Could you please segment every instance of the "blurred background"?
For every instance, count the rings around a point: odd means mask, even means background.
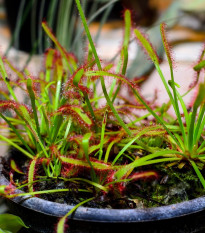
[[[133,26],[142,27],[149,34],[150,38],[160,57],[163,58],[163,50],[161,40],[159,33],[159,24],[164,21],[167,24],[170,31],[169,36],[170,41],[176,51],[176,59],[195,60],[198,52],[196,48],[201,48],[201,44],[204,40],[205,36],[205,27],[204,23],[205,19],[205,0],[100,0],[84,0],[82,2],[99,54],[103,60],[113,59],[119,50],[123,34],[123,12],[125,8],[131,9],[133,18]],[[78,58],[81,63],[83,62],[83,53],[87,46],[86,39],[84,36],[82,26],[73,0],[0,0],[0,53],[13,59],[16,55],[16,63],[20,60],[18,65],[23,69],[29,64],[31,60],[37,56],[42,54],[46,48],[53,46],[42,30],[41,25],[42,20],[46,20],[61,44],[70,52],[73,52]],[[136,43],[131,37],[130,48],[130,63],[127,75],[130,78],[146,75],[150,73],[152,67],[151,63],[144,63],[143,55],[137,47]],[[188,50],[179,51],[179,44],[183,44],[182,49]],[[195,46],[192,50],[190,46]]]
[[[120,47],[122,45],[123,31],[123,11],[127,8],[132,9],[133,27],[141,27],[148,35],[162,61],[161,65],[162,71],[169,80],[169,68],[164,53],[159,28],[160,22],[166,22],[168,29],[168,37],[173,49],[173,55],[176,64],[175,75],[176,82],[181,85],[180,92],[184,93],[197,75],[193,72],[193,66],[197,61],[203,49],[205,38],[205,0],[97,0],[83,0],[82,3],[100,58],[106,62],[116,62],[118,58]],[[51,42],[45,35],[41,27],[42,20],[46,20],[61,44],[70,52],[72,52],[77,56],[79,63],[83,63],[85,59],[83,55],[87,48],[87,43],[79,17],[73,0],[0,0],[0,52],[1,56],[7,56],[10,61],[18,68],[23,71],[28,68],[35,77],[42,68],[43,53],[45,49],[54,46]],[[167,97],[162,86],[158,75],[154,70],[153,64],[148,60],[132,35],[130,40],[129,57],[129,64],[126,76],[131,79],[144,77],[144,81],[141,85],[141,91],[147,98],[151,98],[157,89],[159,104],[165,102]],[[0,145],[0,155],[3,156],[6,152],[5,146]],[[6,206],[1,202],[0,209],[0,213],[6,212]],[[189,103],[192,93],[186,97]]]

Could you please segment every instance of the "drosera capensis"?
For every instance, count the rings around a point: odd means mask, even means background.
[[[204,128],[205,124],[205,83],[200,83],[197,88],[198,92],[189,112],[182,96],[178,92],[174,77],[171,50],[165,34],[165,23],[160,26],[163,45],[170,68],[171,79],[167,82],[161,70],[158,57],[156,53],[146,36],[139,29],[134,29],[134,35],[155,65],[161,79],[169,96],[169,102],[161,106],[148,101],[141,95],[136,82],[128,80],[125,76],[127,67],[129,51],[129,40],[131,33],[131,14],[129,10],[124,11],[125,31],[118,64],[115,72],[109,69],[115,66],[111,64],[104,66],[98,55],[92,38],[79,0],[75,0],[89,43],[86,64],[79,66],[76,58],[62,47],[46,23],[41,24],[50,39],[54,42],[56,49],[50,48],[45,52],[45,69],[36,79],[23,74],[11,65],[7,66],[15,72],[18,78],[14,81],[8,82],[7,79],[12,80],[4,67],[4,63],[11,64],[5,59],[0,59],[1,82],[6,82],[7,90],[3,93],[4,99],[0,99],[1,118],[2,118],[0,139],[20,152],[25,163],[24,167],[19,167],[19,162],[12,158],[10,178],[13,185],[26,192],[19,194],[13,194],[13,187],[1,186],[1,194],[8,198],[26,195],[38,196],[49,199],[49,195],[60,194],[71,194],[75,191],[76,199],[67,204],[74,204],[73,209],[62,218],[56,228],[58,233],[62,233],[67,218],[80,206],[84,204],[92,207],[93,204],[106,207],[115,203],[122,208],[126,208],[127,204],[131,202],[136,209],[136,199],[150,207],[150,200],[154,200],[152,204],[164,205],[163,196],[166,196],[169,189],[165,184],[166,188],[158,181],[163,174],[169,174],[172,186],[172,180],[179,179],[184,175],[184,182],[191,182],[195,180],[195,186],[201,186],[201,193],[204,193],[205,183],[203,175],[203,169],[205,162]],[[15,86],[20,86],[26,96],[27,104],[19,103],[15,93]],[[126,97],[122,97],[120,92],[125,86],[133,100],[133,103]],[[166,111],[172,105],[177,116],[174,120]],[[195,71],[200,72],[205,67],[202,59],[195,67]],[[113,82],[110,89],[106,88],[105,80],[109,77],[113,78]],[[99,80],[103,93],[99,96],[97,92],[97,80]],[[55,189],[51,184],[56,184],[63,182],[63,189]],[[134,191],[138,187],[146,187],[139,190],[139,197]],[[138,116],[138,111],[143,110],[146,114]],[[159,186],[161,200],[157,195]],[[146,188],[150,196],[146,199]],[[42,182],[47,185],[43,190]],[[105,104],[99,104],[103,98]],[[183,117],[180,111],[180,105],[183,111]],[[7,114],[8,110],[12,110],[10,115]],[[174,196],[170,202],[175,202]],[[152,115],[152,120],[147,119]]]

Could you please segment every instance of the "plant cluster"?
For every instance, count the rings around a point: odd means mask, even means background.
[[[85,64],[80,68],[74,55],[67,52],[59,43],[45,22],[41,23],[43,28],[55,45],[57,49],[49,48],[45,54],[45,70],[40,73],[38,78],[32,78],[28,71],[24,73],[19,71],[5,59],[0,59],[1,80],[7,87],[7,91],[1,90],[1,94],[5,98],[0,100],[1,118],[2,118],[0,139],[6,142],[28,159],[21,163],[12,159],[10,163],[11,167],[10,178],[11,184],[20,189],[27,190],[28,193],[14,194],[12,186],[1,187],[1,193],[10,198],[16,195],[44,195],[43,197],[57,193],[69,194],[71,200],[78,196],[78,201],[69,201],[76,206],[67,214],[70,214],[80,205],[90,202],[94,206],[98,203],[97,207],[108,207],[109,203],[108,199],[117,200],[124,208],[123,199],[129,204],[137,203],[137,197],[127,196],[129,190],[133,191],[138,185],[149,187],[150,181],[157,180],[161,175],[161,171],[164,175],[174,173],[175,177],[182,179],[174,170],[187,170],[189,179],[196,182],[199,180],[205,189],[205,181],[202,174],[205,162],[205,143],[204,139],[205,113],[205,83],[198,85],[198,91],[193,103],[188,109],[177,89],[178,85],[174,80],[172,59],[169,45],[165,35],[165,24],[161,25],[162,39],[170,68],[171,78],[167,83],[160,68],[160,62],[152,46],[144,34],[140,30],[134,29],[136,38],[154,63],[169,96],[169,102],[160,107],[153,101],[148,101],[139,93],[139,81],[131,81],[125,78],[128,59],[128,50],[131,31],[131,14],[129,10],[125,10],[124,17],[125,23],[124,38],[118,63],[116,67],[111,64],[104,65],[99,59],[84,16],[79,0],[76,2],[89,43]],[[14,92],[15,87],[21,88],[25,95],[25,103],[20,103]],[[5,63],[19,77],[15,80],[9,77],[5,68]],[[203,53],[199,63],[194,69],[199,73],[204,66]],[[57,231],[62,232],[67,215],[60,220]],[[171,105],[175,109],[176,117],[175,119],[166,112]],[[129,97],[123,95],[121,89],[127,90]],[[109,88],[107,82],[110,78],[113,82]],[[138,113],[142,110],[148,112],[143,115]],[[184,110],[182,115],[179,105]],[[148,120],[148,116],[152,116],[152,120]],[[191,167],[196,174],[190,172]],[[193,86],[197,87],[197,80]],[[56,187],[52,188],[55,183]],[[108,202],[105,206],[104,202]]]

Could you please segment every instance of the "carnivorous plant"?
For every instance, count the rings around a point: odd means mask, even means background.
[[[11,158],[10,182],[15,186],[2,186],[1,191],[2,195],[11,198],[17,195],[40,195],[40,197],[48,199],[57,194],[56,200],[76,205],[73,209],[59,221],[57,232],[63,232],[65,222],[68,215],[75,211],[78,206],[86,203],[92,207],[110,207],[111,202],[115,204],[114,208],[137,208],[138,200],[146,199],[144,195],[144,188],[152,189],[153,193],[159,188],[160,193],[162,181],[156,185],[150,185],[150,182],[156,182],[165,174],[181,177],[175,170],[189,175],[190,169],[194,171],[189,177],[198,178],[197,185],[205,187],[204,173],[205,155],[204,129],[205,123],[205,83],[196,82],[194,87],[199,90],[189,110],[177,88],[178,86],[174,79],[172,59],[169,44],[165,35],[165,24],[161,24],[161,35],[170,68],[171,79],[167,82],[160,68],[160,62],[150,42],[140,30],[134,28],[134,35],[154,64],[165,87],[169,97],[169,102],[159,107],[155,101],[147,101],[140,93],[139,84],[142,80],[132,81],[126,79],[126,72],[128,61],[128,53],[129,42],[132,32],[131,14],[129,10],[124,11],[124,18],[125,24],[123,41],[117,65],[103,63],[98,56],[79,0],[75,0],[89,43],[83,66],[78,67],[78,62],[74,55],[66,51],[59,43],[45,22],[41,23],[43,28],[56,47],[48,49],[45,54],[45,66],[39,76],[34,78],[28,71],[20,72],[5,58],[0,59],[1,82],[8,88],[1,90],[0,115],[2,120],[0,139],[16,149],[24,161],[23,165]],[[22,104],[15,93],[15,88],[20,88],[24,94],[25,100]],[[199,73],[204,66],[203,55],[195,68]],[[154,195],[149,198],[155,204],[160,205],[160,195],[155,199]],[[168,114],[167,110],[172,105],[174,109],[176,118]],[[14,187],[27,192],[19,194],[12,193]],[[10,69],[17,77],[9,76]],[[125,95],[122,90],[130,94]],[[148,120],[151,115],[153,120]],[[153,191],[152,186],[157,188]],[[136,193],[136,189],[141,191]],[[144,114],[140,114],[143,110]]]

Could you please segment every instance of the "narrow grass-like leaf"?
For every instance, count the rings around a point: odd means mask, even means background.
[[[103,118],[101,132],[100,146],[99,153],[99,160],[101,160],[102,159],[103,149],[104,140],[105,130],[106,125],[107,121],[107,111],[106,111]]]
[[[173,134],[167,127],[164,122],[155,112],[145,101],[140,95],[134,87],[132,83],[128,80],[123,78],[123,76],[116,74],[111,73],[103,71],[87,71],[86,74],[88,76],[94,76],[99,75],[108,76],[116,78],[120,80],[123,80],[132,90],[134,94],[137,98],[145,107],[155,118],[164,128],[167,132],[173,139],[178,145],[180,148],[181,146],[176,138]],[[130,125],[129,123],[128,125]]]
[[[185,104],[182,97],[176,89],[177,98],[179,99],[179,100],[182,107],[185,118],[186,123],[187,131],[189,130],[190,122],[190,118]]]
[[[1,118],[5,120],[9,126],[14,132],[18,138],[19,138],[22,143],[31,154],[34,155],[34,153],[23,138],[22,137],[19,132],[11,123],[8,119],[9,118],[4,117],[4,115],[0,113]]]
[[[32,196],[44,194],[56,193],[67,192],[72,191],[69,189],[54,189],[50,190],[46,190],[38,191],[23,193],[12,194],[12,193],[10,194],[9,192],[6,196],[7,198],[11,198],[21,196],[25,196],[32,195]],[[85,189],[78,189],[79,192],[83,192],[88,193],[91,192]],[[3,187],[5,189],[7,186],[2,187],[3,186],[0,186],[0,193],[3,193],[1,194],[6,194],[4,190],[4,193],[3,192],[2,190],[1,192],[1,187],[2,189],[3,191]],[[34,181],[33,183],[35,183]]]
[[[135,29],[134,32],[137,38],[141,44],[144,50],[146,51],[153,62],[158,72],[166,90],[173,105],[175,108],[175,105],[173,97],[171,93],[168,85],[160,68],[159,64],[159,60],[157,55],[151,44],[148,40],[145,35],[142,34],[139,30]]]
[[[203,186],[205,190],[205,180],[198,167],[194,161],[193,160],[189,160],[197,175],[199,179],[200,180],[202,185],[203,185]]]
[[[86,183],[91,185],[99,189],[100,190],[107,192],[108,192],[108,189],[104,186],[98,183],[91,181],[87,179],[82,178],[78,178],[72,177],[74,178],[65,179],[67,178],[62,178],[63,180],[68,181],[78,181]]]
[[[10,145],[14,147],[20,151],[29,158],[32,159],[33,159],[32,153],[31,155],[28,151],[27,151],[23,149],[18,144],[13,142],[14,141],[6,137],[4,137],[4,136],[0,134],[0,138],[1,140],[6,142]]]
[[[141,131],[131,140],[126,144],[116,156],[113,161],[112,164],[112,166],[115,164],[120,157],[129,147],[131,145],[140,137],[145,134],[152,129],[148,128],[150,127],[146,128]],[[153,127],[153,129],[157,128],[159,127]]]
[[[96,174],[94,170],[93,166],[90,160],[88,152],[89,148],[89,141],[92,135],[91,133],[88,133],[84,135],[82,141],[82,147],[87,161],[91,168],[91,175],[92,181],[97,182],[97,179]]]
[[[56,46],[59,50],[62,55],[65,59],[67,65],[71,74],[73,73],[72,69],[71,69],[70,65],[71,63],[75,71],[76,68],[77,70],[77,66],[76,61],[71,54],[67,53],[66,51],[60,44],[56,38],[53,34],[48,26],[45,22],[42,22],[42,26],[45,31],[50,38],[55,44]]]
[[[185,155],[177,151],[168,150],[164,150],[162,151],[161,151],[147,155],[141,158],[140,158],[129,164],[124,166],[117,171],[115,175],[116,178],[119,179],[120,179],[126,175],[129,171],[135,169],[133,168],[138,167],[140,166],[146,162],[152,161],[152,159],[163,156],[163,157],[168,155],[177,154],[183,156]]]
[[[75,74],[73,80],[73,84],[78,87],[78,85],[81,79],[84,74],[84,72],[85,72],[83,68],[79,69]]]
[[[79,123],[88,127],[91,127],[93,123],[91,119],[89,117],[83,110],[81,107],[73,105],[64,105],[60,107],[57,112],[60,113],[69,115],[73,116],[73,120],[77,120]]]
[[[64,233],[65,224],[67,217],[73,213],[75,211],[76,211],[77,208],[90,201],[94,199],[94,197],[87,199],[74,206],[65,216],[61,218],[57,225],[57,233]]]
[[[54,62],[56,62],[56,74],[57,78],[56,91],[55,96],[54,107],[55,111],[57,109],[59,105],[60,93],[62,86],[61,88],[62,83],[63,71],[64,71],[63,69],[62,60],[60,59],[56,59],[58,60]]]
[[[194,103],[193,110],[191,117],[189,132],[188,137],[189,135],[188,139],[189,145],[189,150],[192,151],[194,144],[193,138],[194,138],[195,123],[197,111],[198,107],[205,101],[205,82],[204,84],[200,84],[198,94]]]
[[[40,128],[39,124],[38,117],[36,109],[35,99],[35,95],[32,88],[32,81],[29,77],[27,80],[27,89],[29,93],[30,98],[33,111],[35,121],[36,125],[36,129],[38,134],[38,137],[41,138],[40,132]]]
[[[79,86],[79,83],[81,79],[84,74],[84,69],[82,68],[78,70],[74,76],[73,80],[73,84],[77,87]],[[94,121],[95,123],[96,121],[96,120],[94,112],[91,104],[87,94],[86,92],[83,92],[84,97],[87,104],[89,110]]]
[[[123,50],[122,48],[123,58],[124,58],[123,61],[122,75],[125,75],[127,67],[128,59],[128,47],[130,38],[131,26],[131,14],[130,10],[126,10],[124,13],[125,30],[124,33]]]
[[[46,74],[45,81],[48,82],[50,81],[51,69],[53,66],[53,64],[55,56],[56,50],[52,49],[48,49],[46,55],[46,64],[45,62],[46,68]]]
[[[105,155],[104,162],[107,163],[108,162],[110,150],[111,150],[113,145],[117,142],[119,141],[118,137],[117,139],[113,140],[109,145],[107,148]]]
[[[187,138],[185,133],[185,129],[182,121],[179,108],[177,95],[174,78],[173,71],[173,64],[172,59],[171,52],[169,44],[165,35],[165,23],[162,23],[160,26],[160,28],[164,49],[166,53],[170,69],[172,85],[171,86],[173,90],[174,100],[174,102],[172,103],[175,110],[180,127],[184,140],[184,144],[187,145]]]
[[[127,67],[128,61],[128,49],[130,37],[131,25],[131,14],[130,10],[126,10],[124,13],[124,20],[125,24],[124,35],[123,47],[122,45],[120,60],[118,66],[121,66],[121,62],[122,64],[122,69],[121,74],[124,75],[126,74]],[[121,82],[120,82],[113,96],[112,101],[113,103],[116,98],[118,93],[119,93],[121,86]]]
[[[146,52],[147,52],[149,56],[155,65],[159,65],[159,59],[156,53],[151,44],[145,36],[146,35],[142,35],[144,34],[139,31],[139,30],[135,29],[134,32],[137,38]]]
[[[175,162],[180,161],[181,161],[181,158],[175,157],[172,158],[172,157],[168,158],[155,159],[147,161],[141,164],[140,166],[143,166],[148,165],[161,163],[168,162],[177,161]]]
[[[33,192],[34,191],[33,187],[33,183],[35,174],[35,167],[37,162],[37,158],[34,158],[31,162],[29,166],[28,173],[28,188],[29,192]]]
[[[199,113],[197,123],[194,134],[194,140],[193,138],[194,144],[198,144],[197,143],[202,134],[205,124],[205,102],[201,107],[201,109]]]
[[[99,57],[98,57],[96,49],[91,36],[86,20],[85,16],[82,9],[81,4],[79,0],[75,0],[83,25],[88,39],[94,56],[96,61],[97,66],[99,70],[102,70],[102,68]],[[107,92],[107,90],[105,84],[104,79],[101,75],[100,79],[103,92],[107,102],[109,106],[114,114],[116,118],[127,133],[129,135],[131,135],[131,132],[123,121],[120,117],[113,105],[112,101],[111,101]]]
[[[167,24],[163,23],[161,24],[160,25],[160,30],[163,44],[164,48],[168,61],[170,68],[171,69],[173,69],[173,64],[172,60],[173,60],[171,52],[170,46],[167,39],[165,30],[166,26],[166,25]]]

